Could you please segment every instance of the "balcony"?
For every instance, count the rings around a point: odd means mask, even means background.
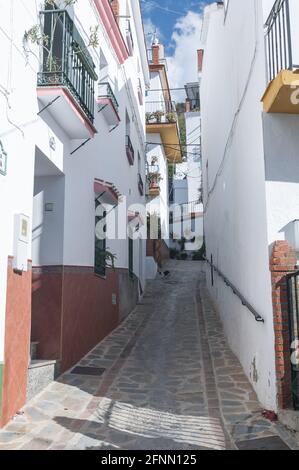
[[[99,113],[102,113],[107,123],[110,127],[114,127],[118,126],[120,122],[119,111],[119,106],[116,98],[109,83],[108,82],[104,82],[99,84],[98,96],[97,100],[98,110]]]
[[[177,122],[177,114],[176,110],[175,103],[171,101],[163,101],[159,102],[146,102],[146,120],[147,124],[167,124],[171,123],[172,124]]]
[[[94,137],[96,130],[93,125],[94,119],[94,83],[97,78],[95,71],[95,66],[84,42],[66,10],[48,9],[40,13],[43,34],[51,39],[49,45],[41,47],[41,64],[37,82],[37,94],[42,108],[47,107],[48,111],[69,137],[75,139]]]
[[[143,180],[140,173],[138,173],[138,187],[140,195],[143,196],[144,194],[144,185]]]
[[[180,143],[180,134],[178,124],[178,118],[175,103],[171,101],[162,101],[160,102],[146,102],[146,128],[147,134],[160,134],[164,147],[166,157],[170,163],[178,163],[182,162],[182,151]]]
[[[160,194],[160,182],[162,178],[159,172],[150,168],[148,173],[147,175],[148,191],[148,195],[153,198],[158,197]]]
[[[133,146],[129,135],[127,135],[126,138],[126,154],[130,165],[132,166],[134,165],[135,155]]]
[[[299,18],[298,0],[276,0],[268,18],[266,24],[266,35],[265,40],[267,61],[268,85],[262,99],[265,113],[276,113],[299,114],[298,90],[299,82],[299,62],[299,46],[296,37]]]
[[[132,33],[131,24],[129,20],[127,20],[126,25],[126,38],[127,48],[130,56],[133,56],[134,46],[133,36]]]

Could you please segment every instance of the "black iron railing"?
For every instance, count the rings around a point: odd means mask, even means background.
[[[144,183],[142,177],[140,173],[138,173],[138,185],[139,191],[141,195],[144,195]]]
[[[66,10],[49,9],[40,12],[41,22],[46,40],[41,48],[40,72],[38,74],[38,87],[62,86],[67,88],[91,122],[94,120],[94,84],[97,79],[95,68],[92,58],[83,40]]]
[[[181,209],[183,214],[192,214],[192,213],[196,214],[202,212],[203,210],[202,206],[200,201],[192,201],[190,202],[181,204]]]
[[[298,353],[299,349],[299,271],[295,272],[286,276],[287,282],[288,303],[289,319],[290,345],[290,356],[292,375],[292,391],[294,407],[297,410],[299,410],[299,357]]]
[[[177,122],[177,113],[175,103],[172,101],[157,101],[153,102],[146,102],[146,118],[147,124],[164,123],[173,123]]]
[[[133,51],[134,48],[134,42],[132,33],[131,24],[129,20],[127,20],[126,30],[126,34],[128,38],[128,39],[131,43],[131,47]]]
[[[129,161],[132,165],[134,163],[135,155],[134,148],[129,135],[126,135],[126,150],[127,156],[129,160]]]
[[[266,24],[266,50],[268,66],[268,75],[269,81],[273,80],[281,70],[292,70],[295,66],[293,62],[292,40],[291,33],[290,10],[289,0],[276,0],[268,18]]]
[[[99,97],[104,98],[109,98],[112,102],[114,106],[116,111],[118,112],[119,108],[119,105],[117,100],[115,96],[109,83],[107,82],[103,82],[99,84]]]

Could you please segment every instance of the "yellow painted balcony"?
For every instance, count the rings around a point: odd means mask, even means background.
[[[292,71],[288,70],[283,70],[278,73],[277,77],[270,82],[262,99],[263,103],[264,112],[269,113],[276,113],[299,114],[299,70]]]
[[[268,85],[262,98],[264,113],[272,113],[299,114],[299,64],[299,59],[298,36],[299,12],[299,4],[298,0],[275,0],[271,11],[266,23],[265,47],[266,48]]]
[[[174,102],[162,101],[164,102],[146,102],[146,130],[147,134],[160,134],[167,160],[171,163],[178,163],[182,162],[182,153],[178,123],[178,118]]]

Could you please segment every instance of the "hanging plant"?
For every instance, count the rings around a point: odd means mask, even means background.
[[[54,38],[55,40],[57,26],[62,18],[62,10],[64,10],[68,7],[77,3],[78,0],[65,0],[59,5],[61,9],[56,10],[56,1],[52,0],[45,0],[45,8],[48,6],[52,6],[54,12],[56,12],[56,16],[51,29],[51,36],[45,35],[43,28],[42,20],[37,24],[33,25],[29,30],[25,31],[23,38],[23,47],[28,62],[28,55],[32,54],[36,56],[30,47],[30,44],[40,46],[44,51],[47,58],[44,64],[46,71],[56,73],[62,71],[62,64],[59,63],[60,59],[56,57],[53,51],[54,45]],[[72,46],[76,54],[83,55],[89,47],[96,48],[99,46],[99,39],[98,34],[99,26],[90,27],[90,35],[88,39],[88,47],[83,48],[78,44],[74,42]]]

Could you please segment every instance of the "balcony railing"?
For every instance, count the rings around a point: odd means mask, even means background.
[[[129,20],[127,20],[126,23],[126,34],[128,47],[130,55],[134,54],[133,53],[134,47],[134,42],[132,33],[131,24]]]
[[[159,102],[146,102],[146,120],[147,124],[173,123],[177,123],[177,114],[176,110],[175,103],[171,101],[163,101]]]
[[[116,111],[118,112],[119,108],[119,105],[117,100],[109,83],[107,82],[101,82],[103,83],[99,83],[99,97],[102,98],[107,98],[111,100]]]
[[[149,190],[149,195],[152,196],[156,196],[160,194],[160,182],[162,178],[160,173],[155,171],[156,172],[153,172],[150,170],[147,175],[147,182]]]
[[[41,66],[38,75],[38,87],[66,87],[80,106],[83,111],[90,121],[94,122],[94,82],[98,79],[95,70],[95,66],[86,46],[77,29],[66,10],[49,9],[40,12],[41,20],[43,27],[43,33],[48,39],[48,44],[41,47]]]
[[[151,49],[147,49],[147,56],[149,64],[153,64],[153,52],[152,47]],[[166,70],[168,70],[168,66],[167,59],[165,58],[160,58],[159,61],[160,64],[165,66]]]
[[[144,194],[144,183],[140,173],[138,173],[138,187],[140,195],[143,196]]]
[[[182,212],[183,215],[190,214],[197,214],[202,212],[203,210],[201,203],[198,199],[197,201],[193,201],[186,203],[180,204]]]
[[[272,81],[278,74],[281,70],[291,70],[295,67],[293,63],[292,40],[290,14],[290,7],[289,0],[276,0],[268,18],[266,24],[266,48],[268,67],[268,75],[269,81]]]
[[[129,135],[126,135],[126,152],[128,160],[130,164],[130,165],[134,165],[135,155],[134,149]]]
[[[143,90],[140,78],[138,78],[138,96],[140,105],[142,106],[144,101],[143,96]]]

